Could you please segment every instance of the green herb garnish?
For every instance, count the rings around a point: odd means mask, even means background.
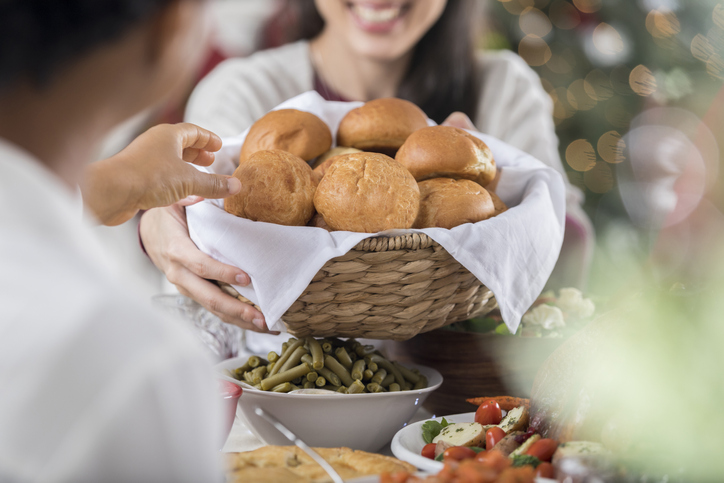
[[[517,455],[512,458],[512,466],[517,467],[529,465],[535,468],[542,462],[536,457],[529,455]]]
[[[424,441],[429,444],[433,442],[433,439],[439,435],[442,429],[449,425],[449,424],[444,417],[440,422],[432,420],[425,422],[422,426],[422,436]]]

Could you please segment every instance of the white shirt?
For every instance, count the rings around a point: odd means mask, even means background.
[[[26,153],[0,140],[0,481],[106,482],[119,481],[220,481],[221,469],[218,452],[220,420],[210,363],[191,333],[153,312],[148,301],[134,295],[132,288],[120,281],[89,226],[83,223],[77,198],[54,175]]]

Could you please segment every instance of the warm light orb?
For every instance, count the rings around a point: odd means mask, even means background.
[[[519,24],[520,28],[524,34],[541,37],[545,37],[552,29],[552,24],[548,17],[540,10],[536,8],[526,8],[521,14],[519,18]]]
[[[614,91],[609,77],[602,71],[598,69],[595,69],[588,74],[584,80],[584,88],[587,95],[591,98],[597,101],[605,101],[613,97]]]
[[[567,93],[567,98],[572,107],[577,110],[586,111],[594,108],[597,103],[597,101],[588,95],[585,88],[585,84],[583,79],[577,79],[569,87]]]
[[[580,139],[570,143],[566,150],[565,156],[566,160],[570,167],[576,171],[585,172],[593,169],[596,165],[596,154],[591,143],[584,139]]]
[[[570,30],[576,28],[581,22],[579,10],[569,3],[563,0],[555,0],[551,5],[549,9],[550,19],[555,27],[562,30]]]
[[[629,79],[629,84],[632,90],[637,94],[643,97],[651,96],[657,89],[657,81],[650,69],[643,65],[637,65],[631,72]]]
[[[701,34],[697,34],[692,40],[691,45],[691,52],[694,58],[703,62],[707,62],[711,56],[715,53],[715,50],[709,39],[705,36]]]
[[[526,35],[521,41],[518,48],[518,53],[530,66],[540,66],[546,64],[551,59],[552,53],[550,48],[543,38],[533,35]]]
[[[514,15],[520,15],[525,9],[535,7],[535,0],[508,0],[502,2],[503,7],[510,13]]]
[[[597,149],[600,156],[606,163],[615,164],[622,162],[624,158],[625,142],[622,138],[620,133],[616,131],[609,131],[600,137],[597,144]]]
[[[681,32],[681,25],[679,19],[673,11],[661,9],[657,9],[649,12],[646,18],[646,28],[652,36],[659,39],[672,37]]]
[[[602,54],[609,56],[613,56],[622,52],[624,48],[624,43],[620,33],[614,27],[602,21],[593,31],[593,44]]]
[[[594,13],[601,9],[602,5],[602,0],[573,0],[573,4],[583,13]]]
[[[714,6],[713,14],[713,18],[714,24],[720,28],[720,29],[724,29],[724,4],[718,4]]]
[[[584,174],[584,182],[586,187],[591,191],[598,194],[604,194],[610,191],[614,185],[613,174],[609,165],[604,162],[599,162]]]

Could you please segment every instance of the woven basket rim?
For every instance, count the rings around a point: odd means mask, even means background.
[[[353,249],[358,251],[379,252],[397,250],[412,250],[423,249],[440,245],[436,242],[425,233],[409,233],[409,234],[390,236],[384,236],[384,235],[367,238],[359,242]]]

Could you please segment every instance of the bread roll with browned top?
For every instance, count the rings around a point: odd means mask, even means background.
[[[252,125],[241,149],[240,162],[246,161],[252,153],[262,150],[270,150],[277,149],[289,152],[307,161],[311,160],[331,149],[332,137],[329,127],[320,119],[311,113],[294,109],[282,109],[269,112]]]
[[[474,223],[488,219],[496,214],[493,201],[486,189],[471,180],[456,180],[448,178],[433,178],[419,183],[420,195],[420,208],[418,216],[414,224],[414,228],[440,227],[449,229],[464,223]]]
[[[361,150],[379,152],[393,156],[411,134],[416,131],[427,126],[427,118],[424,112],[414,104],[405,100],[394,98],[383,98],[370,101],[358,108],[351,110],[340,122],[337,135],[337,144],[341,146],[350,146]]]
[[[483,141],[459,128],[447,126],[433,126],[421,129],[412,134],[398,151],[395,159],[409,170],[418,181],[434,178],[445,177],[457,179],[468,179],[476,182],[485,188],[496,176],[496,166],[490,149]]]
[[[361,150],[354,148],[343,146],[338,146],[333,148],[332,148],[318,157],[312,165],[312,168],[315,169],[321,165],[330,158],[340,155],[344,154],[348,154],[361,152]]]
[[[506,204],[499,198],[497,194],[492,191],[488,191],[489,194],[493,202],[495,209],[495,214],[497,215],[507,211],[508,208]]]
[[[263,150],[254,153],[236,169],[233,175],[241,181],[242,188],[240,192],[225,199],[224,206],[226,211],[237,216],[252,220],[291,226],[301,226],[306,224],[314,215],[314,206],[313,202],[316,183],[313,178],[312,168],[299,157],[283,150]]]
[[[383,154],[366,152],[343,155],[331,166],[317,188],[314,198],[315,207],[332,230],[343,230],[356,232],[375,233],[390,229],[404,229],[412,227],[418,213],[420,194],[418,186],[411,174],[402,166],[393,159]]]

